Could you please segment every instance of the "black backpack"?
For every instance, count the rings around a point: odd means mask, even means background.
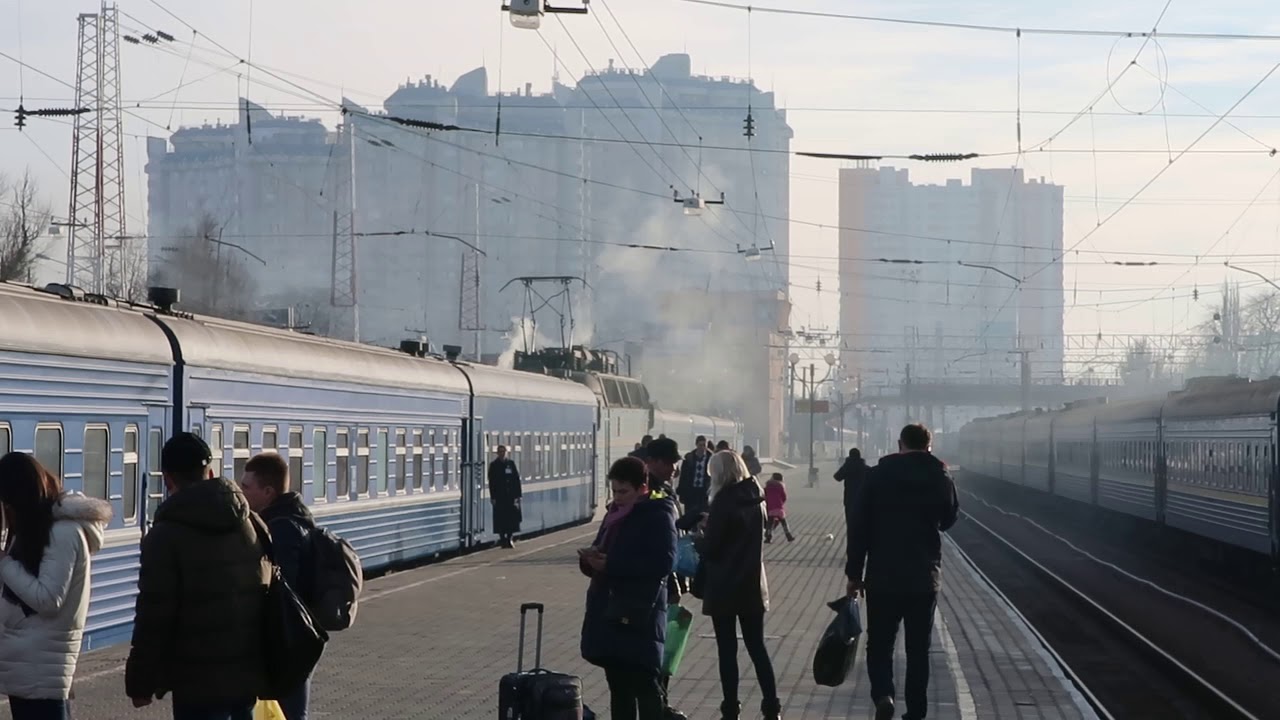
[[[363,583],[362,567],[359,556],[349,543],[329,530],[319,526],[312,526],[308,531],[309,549],[306,568],[304,568],[307,605],[317,625],[327,631],[334,632],[347,629],[353,624],[358,610],[358,601]]]
[[[254,514],[252,520],[259,542],[266,557],[272,564],[271,578],[264,597],[263,645],[266,673],[261,698],[278,700],[296,691],[310,676],[322,655],[328,636],[312,617],[306,605],[285,580],[276,561],[268,527]]]

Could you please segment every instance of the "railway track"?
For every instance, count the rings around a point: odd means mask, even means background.
[[[1179,613],[1152,607],[1150,615],[1163,617],[1163,623],[1135,623],[1129,613],[1113,611],[1108,600],[1128,590],[1114,583],[1102,598],[1096,586],[1083,588],[1030,553],[976,516],[966,513],[950,534],[964,556],[1024,617],[1061,661],[1064,669],[1101,718],[1173,720],[1183,718],[1222,720],[1271,718],[1276,716],[1275,687],[1248,689],[1251,680],[1258,680],[1256,664],[1253,673],[1235,672],[1233,666],[1250,664],[1254,658],[1239,655],[1234,644],[1210,642],[1213,633],[1204,627],[1192,628],[1190,633],[1206,638],[1195,661],[1170,648],[1167,635],[1189,631],[1177,623],[1187,619]],[[1240,681],[1228,684],[1222,681],[1223,671]],[[1205,673],[1205,663],[1219,666],[1217,673]],[[1280,667],[1274,677],[1280,682]]]

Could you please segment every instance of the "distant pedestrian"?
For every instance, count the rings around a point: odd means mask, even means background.
[[[310,551],[310,531],[316,527],[313,517],[299,493],[290,491],[291,483],[288,464],[278,453],[264,452],[249,459],[245,466],[240,486],[252,510],[257,513],[269,528],[276,562],[287,584],[306,600],[310,599],[302,571],[304,561]],[[278,701],[287,720],[307,720],[311,681],[309,677],[300,687]]]
[[[766,720],[781,720],[781,708],[773,667],[764,642],[764,616],[769,606],[767,581],[763,564],[762,538],[765,514],[761,489],[738,455],[730,450],[713,454],[710,464],[712,497],[703,532],[695,542],[705,567],[705,584],[703,588],[703,614],[711,616],[717,645],[719,670],[723,696],[721,720],[738,720],[740,716],[737,626],[741,627],[743,642],[753,663],[762,693],[761,712]]]
[[[889,720],[894,714],[894,648],[899,625],[905,625],[906,677],[904,720],[921,720],[926,716],[931,634],[940,582],[941,534],[955,523],[959,510],[956,490],[944,463],[930,453],[930,432],[921,424],[906,425],[900,433],[899,453],[885,457],[870,472],[854,506],[854,517],[849,531],[847,574],[850,597],[862,590],[867,595],[868,631],[866,654],[872,697],[876,704],[876,720]]]
[[[762,476],[763,468],[759,460],[753,447],[745,444],[741,456],[752,476],[758,479]]]
[[[667,613],[667,581],[675,565],[676,533],[672,498],[652,494],[645,465],[635,457],[616,460],[608,474],[614,498],[591,547],[579,550],[579,567],[590,579],[580,647],[584,659],[604,669],[610,692],[611,716],[617,720],[663,720],[665,710],[661,680]]]
[[[522,520],[522,495],[520,474],[515,462],[507,457],[507,448],[500,444],[497,448],[497,458],[492,461],[488,469],[488,480],[491,504],[493,509],[493,529],[499,536],[500,544],[506,548],[513,548],[515,543],[514,537],[519,531]]]
[[[239,485],[213,475],[211,451],[200,437],[183,431],[164,443],[159,465],[169,497],[156,509],[153,525],[143,539],[132,642],[125,673],[126,691],[136,708],[172,692],[173,720],[251,720],[256,700],[267,684],[264,651],[264,600],[273,568],[258,537],[269,533],[261,519],[253,513]]]
[[[718,452],[729,450],[731,450],[730,444],[725,440],[720,440],[715,447],[715,451]]]
[[[708,464],[711,456],[706,437],[699,435],[695,441],[695,449],[684,456],[680,471],[680,477],[676,492],[687,514],[695,516],[707,510],[710,479],[708,472]]]
[[[100,550],[112,508],[105,502],[76,493],[63,493],[61,481],[28,453],[10,452],[0,459],[0,513],[7,536],[0,557],[0,693],[7,695],[13,720],[68,720],[71,716],[69,695],[81,645],[90,597],[90,556]]]
[[[782,473],[774,472],[765,486],[764,491],[768,521],[764,542],[771,543],[773,534],[778,526],[782,527],[788,542],[793,542],[795,537],[790,530],[786,516],[787,493]]]
[[[864,484],[868,468],[858,448],[851,448],[846,459],[833,476],[836,481],[843,483],[843,500],[846,523],[846,533],[851,532],[855,504],[859,493]]]
[[[634,457],[643,460],[644,454],[644,450],[653,440],[653,436],[645,434],[642,439],[628,455],[630,457]]]

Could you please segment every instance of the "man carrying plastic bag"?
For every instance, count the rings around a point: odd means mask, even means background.
[[[856,657],[857,641],[862,631],[862,626],[859,607],[856,599],[851,597],[842,597],[827,604],[836,614],[822,635],[813,659],[813,675],[816,683],[824,686],[837,687],[845,681]]]

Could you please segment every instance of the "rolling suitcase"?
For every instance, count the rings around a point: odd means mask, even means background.
[[[499,720],[583,720],[582,688],[580,677],[549,671],[541,667],[544,606],[540,603],[523,603],[520,609],[520,629],[516,672],[505,675],[499,683]],[[527,612],[535,609],[538,615],[534,665],[528,672],[523,670]]]

